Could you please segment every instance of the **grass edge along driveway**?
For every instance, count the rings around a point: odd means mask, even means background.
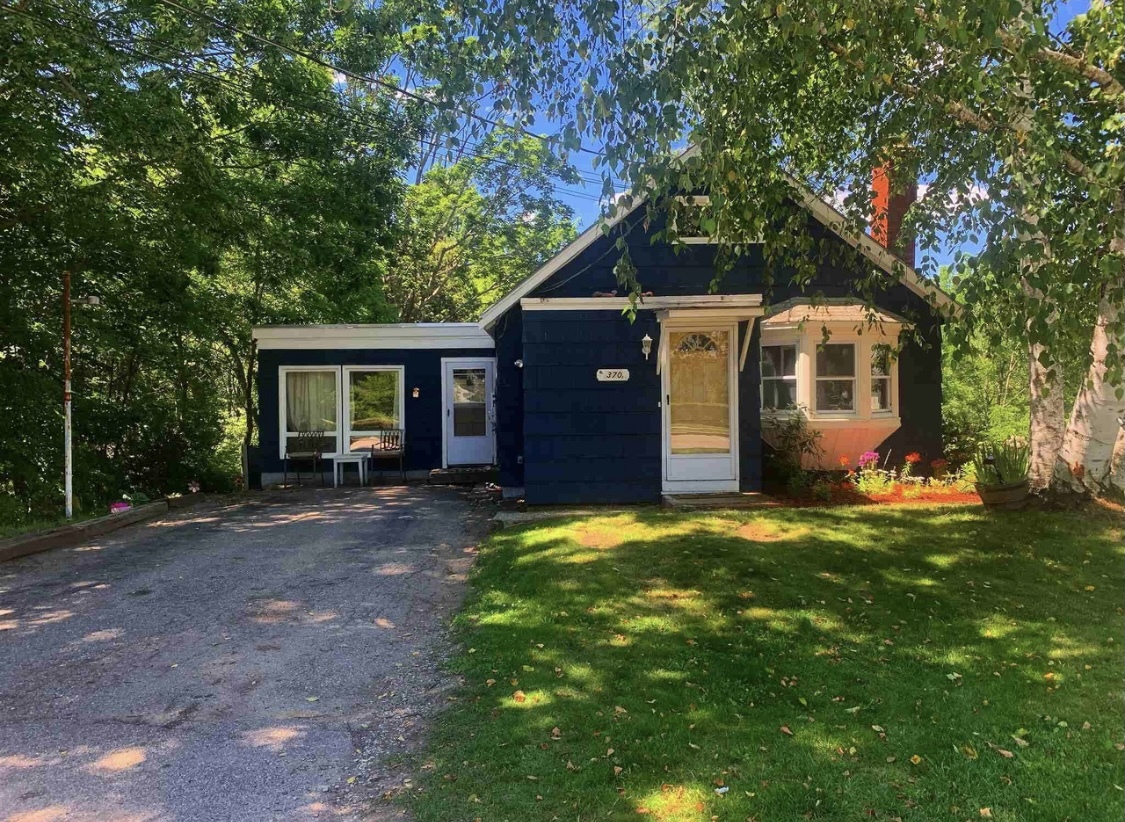
[[[589,819],[726,820],[860,819],[947,820],[1120,820],[1123,813],[1122,533],[1118,521],[1106,515],[1025,513],[990,516],[979,507],[908,506],[684,514],[653,513],[555,521],[499,532],[480,551],[469,600],[455,623],[463,646],[452,664],[466,683],[437,724],[423,765],[424,779],[407,800],[419,820],[585,820]]]

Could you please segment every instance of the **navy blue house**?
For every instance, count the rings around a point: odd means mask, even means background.
[[[417,476],[437,467],[495,465],[506,495],[522,495],[529,504],[654,502],[669,494],[751,491],[761,488],[763,447],[788,415],[801,414],[822,434],[823,468],[845,457],[854,465],[863,451],[918,452],[927,460],[941,456],[941,317],[950,300],[870,236],[845,234],[842,217],[819,199],[804,197],[813,233],[856,253],[826,255],[804,292],[819,295],[813,303],[786,284],[767,291],[764,260],[754,247],[714,285],[716,247],[705,237],[690,238],[685,249],[651,242],[651,231],[622,231],[622,214],[608,236],[596,225],[484,313],[479,323],[257,327],[261,453],[264,482],[280,481],[287,448],[316,431],[328,461],[379,446],[387,430],[403,431],[406,472]],[[613,243],[623,235],[646,293],[632,321],[622,313],[628,299],[616,296]],[[855,283],[872,265],[894,275],[896,284],[877,293],[873,311],[857,297]],[[909,324],[915,332],[900,348],[900,332]]]

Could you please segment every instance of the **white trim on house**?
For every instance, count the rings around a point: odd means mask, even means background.
[[[609,310],[622,311],[634,306],[638,310],[681,310],[704,309],[711,312],[717,309],[757,309],[761,307],[763,296],[759,294],[741,294],[737,295],[658,296],[638,297],[634,305],[628,297],[524,298],[520,300],[521,307],[528,311],[545,310],[554,311]],[[752,312],[742,311],[743,319],[764,314],[763,310]],[[718,316],[709,313],[708,317]]]
[[[630,209],[623,210],[604,223],[600,220],[592,225],[577,238],[483,313],[478,324],[480,328],[486,330],[492,327],[504,313],[514,306],[525,296],[570,262],[602,236],[608,236],[609,230],[627,217],[643,204],[645,200],[637,200]]]
[[[449,428],[452,416],[452,406],[449,383],[447,375],[449,365],[474,366],[485,366],[488,371],[488,385],[490,389],[486,414],[487,424],[492,441],[492,465],[498,464],[498,440],[495,422],[496,418],[495,408],[496,392],[496,357],[442,357],[440,363],[441,370],[442,412],[442,468],[449,468],[448,451]]]
[[[290,326],[260,326],[253,329],[253,337],[259,350],[296,349],[310,350],[347,349],[494,349],[494,340],[476,323],[413,323],[409,324],[353,324]]]

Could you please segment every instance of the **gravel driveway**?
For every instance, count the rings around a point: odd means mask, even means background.
[[[397,811],[380,797],[410,776],[390,763],[415,746],[428,714],[441,705],[451,681],[439,671],[448,616],[459,603],[484,517],[459,491],[431,488],[290,491],[231,508],[197,508],[71,549],[61,549],[0,565],[0,821],[141,820],[347,820],[392,818]]]

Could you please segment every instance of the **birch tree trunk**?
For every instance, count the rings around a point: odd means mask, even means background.
[[[1091,346],[1091,362],[1088,373],[1076,397],[1055,468],[1056,482],[1075,490],[1101,494],[1111,482],[1113,453],[1121,426],[1120,420],[1125,411],[1125,393],[1119,397],[1122,376],[1108,373],[1106,359],[1111,345],[1120,352],[1122,344],[1119,322],[1121,306],[1114,303],[1111,297],[1103,293],[1099,302],[1097,318],[1093,331]]]
[[[1043,490],[1051,484],[1056,461],[1063,443],[1065,411],[1062,385],[1058,375],[1058,369],[1049,369],[1041,363],[1039,358],[1046,348],[1040,344],[1029,343],[1028,350],[1029,380],[1029,406],[1030,416],[1029,433],[1030,455],[1029,482],[1032,490]]]

